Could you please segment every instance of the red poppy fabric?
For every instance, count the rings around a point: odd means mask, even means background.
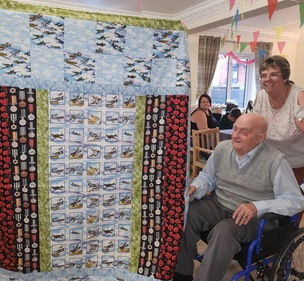
[[[147,97],[146,106],[144,154],[145,156],[143,164],[142,183],[142,212],[141,253],[138,271],[141,274],[163,280],[167,280],[172,279],[179,249],[183,229],[184,217],[184,198],[183,196],[186,185],[187,164],[188,104],[189,100],[188,96],[178,95],[170,96],[153,96]]]

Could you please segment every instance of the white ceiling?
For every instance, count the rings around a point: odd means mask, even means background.
[[[16,0],[14,1],[32,4],[51,6],[68,9],[72,9],[105,13],[129,15],[151,18],[160,18],[177,20],[181,20],[189,30],[189,34],[197,34],[207,30],[223,26],[231,27],[231,18],[235,15],[237,7],[239,10],[239,15],[238,28],[247,28],[265,30],[273,30],[278,26],[282,26],[282,32],[299,34],[304,33],[304,26],[300,28],[299,0],[279,0],[275,11],[270,22],[268,15],[268,0],[236,0],[234,7],[230,12],[229,0]],[[141,2],[141,7],[138,6]]]

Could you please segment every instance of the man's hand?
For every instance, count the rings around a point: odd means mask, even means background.
[[[187,196],[191,196],[193,194],[197,191],[196,187],[192,185],[190,185],[188,189]]]
[[[242,203],[235,211],[232,216],[233,219],[235,219],[235,223],[239,225],[246,225],[251,219],[252,218],[257,216],[257,210],[254,204],[250,202],[251,203]]]

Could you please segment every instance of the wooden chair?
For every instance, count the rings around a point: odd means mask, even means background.
[[[215,147],[220,141],[220,129],[217,127],[213,129],[197,130],[192,130],[193,151],[192,168],[192,179],[194,179],[198,174],[199,169],[203,169],[207,161],[208,157],[213,151]]]

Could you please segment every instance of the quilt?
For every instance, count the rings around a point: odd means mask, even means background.
[[[95,274],[105,276],[105,280],[142,280],[146,277],[169,281],[173,274],[183,229],[185,204],[183,195],[187,181],[188,153],[188,124],[190,77],[186,32],[181,24],[169,21],[156,21],[156,27],[148,20],[107,15],[87,14],[20,4],[13,1],[1,1],[0,67],[1,148],[0,153],[1,172],[0,181],[0,250],[2,274],[9,276],[15,272],[36,278],[42,274],[51,280],[74,280],[75,276],[94,279]]]

